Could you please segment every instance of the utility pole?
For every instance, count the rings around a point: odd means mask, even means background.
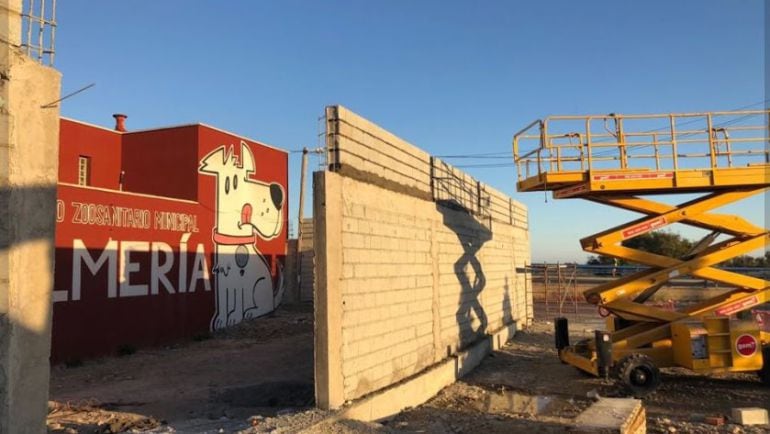
[[[299,201],[297,223],[297,246],[295,254],[296,283],[297,284],[296,299],[297,303],[301,302],[301,288],[302,284],[301,279],[301,274],[302,270],[301,263],[302,256],[301,251],[301,242],[303,234],[302,229],[302,224],[304,216],[304,208],[306,184],[306,176],[308,161],[308,153],[321,154],[325,152],[325,148],[318,148],[311,150],[306,147],[303,147],[302,152],[302,158],[300,180],[300,184]]]
[[[301,175],[300,180],[299,206],[298,209],[298,230],[297,232],[299,240],[301,237],[301,232],[302,222],[304,215],[304,203],[306,180],[306,175],[308,159],[308,155],[309,151],[307,147],[304,147],[302,151]]]

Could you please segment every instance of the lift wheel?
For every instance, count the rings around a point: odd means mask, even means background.
[[[616,372],[620,383],[629,393],[635,397],[644,397],[654,392],[660,384],[660,371],[651,358],[642,354],[632,354],[625,357],[618,362]]]

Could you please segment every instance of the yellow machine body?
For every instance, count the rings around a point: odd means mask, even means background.
[[[760,333],[756,323],[749,321],[734,321],[727,317],[712,317],[699,320],[672,324],[672,332],[673,354],[675,364],[699,372],[756,371],[762,368],[763,364]]]
[[[642,214],[640,218],[583,238],[580,242],[586,252],[644,265],[646,269],[584,291],[585,299],[610,314],[608,328],[611,332],[612,364],[632,354],[643,354],[653,359],[658,367],[681,366],[700,372],[747,371],[763,369],[762,344],[768,342],[767,334],[759,332],[755,324],[733,320],[736,314],[770,302],[770,280],[720,269],[717,264],[762,248],[770,243],[770,231],[736,215],[716,213],[712,210],[767,191],[770,186],[769,110],[647,115],[557,116],[535,121],[514,136],[513,151],[518,173],[517,189],[522,192],[551,191],[556,199],[578,198]],[[676,223],[711,231],[685,257],[669,257],[624,246],[623,242]],[[725,293],[679,310],[662,309],[645,303],[671,279],[688,276],[718,283],[728,288]],[[559,349],[559,356],[564,361],[592,374],[601,373],[596,342],[589,341]],[[654,200],[650,195],[699,194],[697,198],[675,205]],[[753,341],[757,351],[747,353]],[[615,318],[622,321],[622,327],[615,327]]]

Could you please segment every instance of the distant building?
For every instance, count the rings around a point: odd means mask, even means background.
[[[52,343],[52,358],[55,362],[114,353],[191,337],[269,313],[280,303],[283,290],[282,272],[287,245],[288,154],[284,151],[201,123],[126,132],[124,115],[116,115],[116,129],[105,128],[70,119],[61,118]]]

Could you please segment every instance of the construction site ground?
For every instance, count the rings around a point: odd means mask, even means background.
[[[139,430],[174,428],[181,432],[218,431],[221,427],[230,430],[248,427],[243,422],[253,415],[275,416],[280,411],[312,407],[314,397],[313,374],[313,314],[311,304],[295,307],[282,307],[272,315],[245,322],[225,331],[173,346],[142,350],[130,355],[87,361],[78,366],[57,365],[51,369],[48,427],[53,432],[118,432],[132,429]]]
[[[552,323],[542,319],[518,334],[511,343],[490,356],[471,374],[443,390],[429,402],[378,423],[338,420],[329,413],[313,409],[312,362],[312,311],[307,307],[278,310],[274,316],[252,321],[222,335],[169,348],[141,351],[129,356],[87,362],[77,367],[57,366],[52,371],[49,431],[56,432],[306,432],[310,433],[409,432],[525,432],[564,433],[575,417],[592,403],[595,396],[621,396],[621,391],[613,382],[590,377],[559,361],[553,346]],[[770,426],[744,427],[727,421],[719,427],[704,423],[705,416],[729,416],[733,407],[770,407],[770,388],[762,385],[754,374],[732,374],[708,377],[677,369],[665,370],[659,391],[645,399],[648,433],[757,433],[770,431]],[[602,323],[597,318],[571,323],[572,339],[588,336]]]

